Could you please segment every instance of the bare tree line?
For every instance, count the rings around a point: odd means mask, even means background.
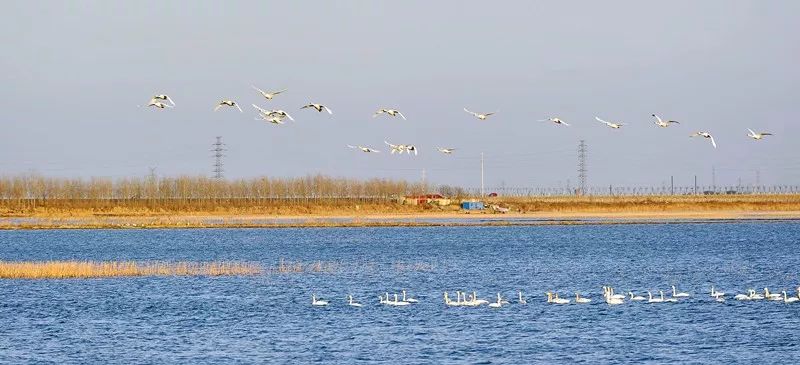
[[[314,175],[294,178],[280,178],[264,177],[245,179],[223,180],[200,176],[124,178],[119,179],[101,178],[84,179],[47,177],[38,175],[23,175],[19,176],[0,177],[0,200],[2,204],[11,207],[21,205],[47,207],[102,207],[106,206],[143,207],[204,208],[222,206],[228,207],[275,203],[285,204],[354,201],[382,201],[411,194],[421,194],[429,189],[425,185],[398,180],[378,179],[361,180]]]
[[[622,197],[643,196],[697,195],[779,195],[800,194],[800,186],[796,185],[719,185],[715,186],[700,185],[696,186],[610,186],[588,187],[582,194],[578,188],[572,187],[491,187],[484,188],[487,193],[496,193],[500,196],[509,197],[538,197],[561,196],[575,196],[579,195],[592,196],[618,196]],[[478,196],[481,189],[477,188],[459,189],[466,196]]]
[[[313,205],[334,206],[356,203],[385,203],[404,196],[427,194],[435,191],[454,200],[479,197],[479,190],[447,185],[442,185],[435,188],[426,184],[387,179],[362,180],[315,175],[293,178],[262,177],[246,179],[224,180],[200,176],[109,178],[59,178],[31,174],[0,177],[0,208],[13,210],[43,208],[70,209],[95,209],[134,208],[197,211],[207,211],[222,208],[272,207]],[[800,189],[795,186],[752,187],[744,189],[740,187],[700,187],[643,187],[639,188],[611,187],[587,190],[587,196],[627,197],[646,196],[688,195],[729,194],[798,194]],[[500,188],[489,188],[487,192],[497,192],[500,197],[567,197],[581,195],[569,189],[557,188]]]

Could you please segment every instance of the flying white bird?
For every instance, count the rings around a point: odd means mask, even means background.
[[[159,94],[154,96],[153,95],[153,100],[159,100],[168,101],[172,106],[176,106],[175,105],[174,101],[167,95],[165,94]]]
[[[707,139],[710,139],[712,144],[714,148],[717,148],[717,146],[713,137],[710,133],[700,131],[690,135],[690,137],[701,136]]]
[[[358,149],[366,153],[380,153],[380,151],[368,147],[358,146],[348,145],[346,146],[352,149]]]
[[[294,121],[294,120],[286,111],[282,110],[267,110],[260,107],[254,104],[251,105],[258,110],[261,117],[280,117],[281,119],[286,118],[287,118],[292,121]],[[262,118],[265,120],[268,118]]]
[[[154,98],[152,99],[151,99],[147,106],[148,107],[152,107],[160,109],[170,108],[174,107],[173,106],[160,102],[156,99]],[[141,106],[142,105],[138,106],[141,107]]]
[[[401,154],[406,150],[407,146],[406,145],[398,144],[400,145],[389,143],[389,142],[385,140],[385,144],[389,146],[391,150],[389,154],[393,154],[396,153]]]
[[[399,110],[389,109],[378,109],[380,110],[376,111],[373,117],[377,117],[378,115],[386,113],[387,114],[393,117],[395,117],[399,115],[402,119],[406,120],[406,118]]]
[[[567,126],[569,126],[570,125],[566,123],[560,119],[556,117],[551,117],[547,119],[538,120],[543,122],[548,121],[552,122],[556,124]]]
[[[218,104],[214,109],[214,111],[216,111],[222,107],[225,106],[233,107],[237,108],[240,112],[244,112],[242,110],[236,102],[231,100],[223,100],[218,103]]]
[[[269,111],[269,116],[278,116],[282,118],[287,118],[292,121],[294,121],[294,120],[286,111],[282,110],[276,110],[272,109],[274,110]]]
[[[277,91],[266,92],[254,86],[252,86],[252,88],[259,92],[262,96],[268,100],[272,100],[275,96],[282,93],[286,91],[288,89],[285,89]]]
[[[455,150],[455,148],[450,148],[436,147],[439,152],[446,154],[452,154]]]
[[[623,123],[614,123],[608,122],[598,117],[595,117],[596,120],[607,125],[609,127],[614,129],[618,129],[622,127],[620,126],[626,125]]]
[[[478,113],[470,111],[465,108],[463,110],[468,113],[476,117],[481,120],[485,120],[490,116],[496,113],[497,112],[485,113]]]
[[[264,121],[273,124],[285,124],[283,121],[284,117],[277,115],[258,114],[260,115],[256,117],[255,116],[255,120]]]
[[[657,119],[655,123],[657,126],[665,128],[667,127],[672,123],[681,124],[677,121],[671,120],[663,121],[660,117],[655,114],[653,114],[651,115]]]
[[[324,110],[328,112],[330,114],[332,114],[332,112],[326,105],[310,103],[306,105],[300,108],[302,109],[309,108],[313,108],[317,110],[318,112],[322,112]]]
[[[397,145],[390,143],[387,141],[384,142],[391,148],[391,154],[394,154],[396,151],[398,154],[402,154],[404,152],[410,154],[413,152],[417,156],[418,152],[417,148],[413,145],[407,145],[401,144]]]
[[[749,137],[755,140],[760,140],[764,138],[764,136],[771,135],[773,135],[771,133],[763,132],[756,133],[751,129],[748,128],[749,133],[748,136]]]

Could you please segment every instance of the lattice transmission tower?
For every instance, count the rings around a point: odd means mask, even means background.
[[[212,144],[211,152],[213,152],[212,156],[215,160],[213,167],[214,178],[218,179],[222,179],[224,171],[223,164],[224,150],[226,152],[225,145],[222,141],[222,136],[216,136],[216,142]]]
[[[578,171],[579,189],[577,192],[578,195],[586,195],[586,186],[588,174],[587,165],[586,161],[588,152],[587,146],[584,140],[580,140],[578,148]]]

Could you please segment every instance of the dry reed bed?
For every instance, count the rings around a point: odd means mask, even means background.
[[[147,262],[125,261],[24,261],[15,262],[0,261],[0,279],[53,279],[126,277],[147,276],[239,276],[265,274],[269,275],[292,274],[331,274],[343,272],[366,272],[379,270],[375,262],[359,262],[344,264],[338,261],[314,261],[308,262],[288,260],[281,258],[276,265],[263,268],[260,264],[237,262]],[[430,263],[412,262],[413,263],[397,262],[391,265],[392,269],[398,272],[433,272],[436,266]]]
[[[255,275],[263,272],[259,264],[236,262],[147,262],[125,261],[26,261],[16,262],[0,261],[0,279],[55,279],[78,278],[98,278],[148,276],[208,276]]]
[[[356,199],[345,199],[334,201],[304,201],[300,202],[280,201],[239,200],[204,202],[212,205],[162,206],[157,202],[131,206],[122,201],[85,200],[76,205],[55,199],[44,204],[40,202],[34,207],[16,206],[13,200],[0,200],[0,217],[65,218],[94,218],[153,219],[148,225],[152,225],[156,222],[163,222],[168,226],[174,226],[172,220],[188,221],[210,217],[234,218],[248,216],[271,216],[323,217],[357,215],[362,216],[392,214],[431,215],[446,213],[456,213],[460,210],[457,204],[445,207],[417,206],[404,205],[387,200],[361,202]],[[484,199],[488,203],[511,207],[513,212],[668,212],[685,211],[689,212],[708,211],[791,211],[800,210],[800,194],[778,195],[713,195],[635,196],[564,196],[542,197],[500,197]],[[235,223],[247,223],[237,219]]]
[[[496,203],[512,206],[515,211],[532,212],[671,212],[683,211],[688,212],[723,211],[789,211],[800,210],[800,195],[719,195],[705,196],[701,195],[649,196],[644,197],[628,196],[582,196],[542,197],[501,197],[488,199],[488,203]]]

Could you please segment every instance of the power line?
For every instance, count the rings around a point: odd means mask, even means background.
[[[578,167],[579,191],[579,195],[584,195],[586,191],[587,175],[587,165],[586,160],[588,151],[584,140],[580,140],[578,151]]]
[[[480,192],[482,198],[485,194],[484,193],[484,154],[485,153],[481,152],[481,185]]]
[[[223,147],[226,145],[222,142],[222,136],[216,136],[216,142],[212,144],[213,149],[212,147],[211,151],[215,153],[211,156],[215,158],[214,168],[213,171],[215,179],[222,179],[224,170],[223,167],[223,157],[226,156],[222,153],[227,150]]]

